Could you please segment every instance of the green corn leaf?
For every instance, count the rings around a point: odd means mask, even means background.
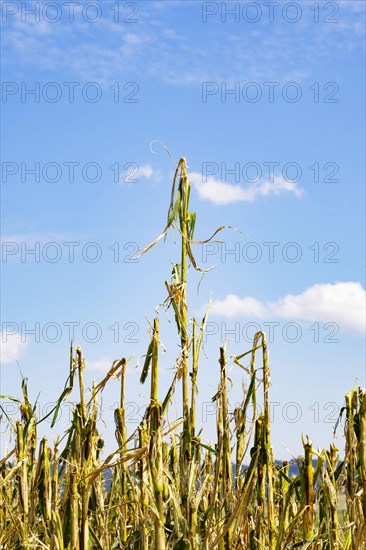
[[[143,367],[142,373],[140,379],[140,383],[143,385],[148,375],[149,370],[152,358],[153,344],[153,339],[152,339],[149,345]]]

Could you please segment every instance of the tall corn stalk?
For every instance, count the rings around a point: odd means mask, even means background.
[[[8,418],[10,430],[16,436],[13,448],[0,462],[0,549],[7,550],[46,548],[53,550],[189,550],[254,550],[302,548],[309,550],[366,550],[366,390],[360,388],[346,394],[345,456],[341,463],[334,444],[326,451],[315,452],[309,439],[303,442],[305,457],[298,461],[298,473],[290,479],[290,464],[275,465],[271,446],[270,389],[270,372],[266,339],[263,332],[256,333],[251,349],[231,358],[226,357],[225,346],[221,346],[219,359],[220,379],[218,391],[214,397],[217,417],[217,442],[206,444],[197,422],[197,378],[207,313],[200,324],[193,320],[193,329],[190,333],[187,299],[187,277],[190,264],[198,270],[192,251],[195,214],[189,211],[190,186],[185,159],[181,158],[175,172],[166,228],[161,235],[141,252],[146,252],[174,226],[181,236],[180,263],[173,266],[172,280],[166,286],[168,293],[166,304],[174,309],[181,351],[171,385],[162,404],[159,400],[159,320],[155,318],[141,376],[143,384],[151,370],[150,401],[140,425],[130,435],[125,417],[126,383],[126,359],[116,360],[100,383],[93,385],[88,399],[84,380],[85,362],[81,349],[70,346],[70,372],[64,388],[53,410],[39,421],[28,397],[26,379],[22,383],[22,400],[10,398],[19,405],[20,418],[15,422]],[[103,444],[97,427],[99,406],[98,397],[110,381],[120,378],[119,405],[115,412],[117,449],[102,461],[101,456]],[[57,438],[53,449],[45,437],[40,439],[37,452],[37,432],[42,421],[53,413],[52,429],[56,423],[62,403],[73,393],[74,379],[78,380],[78,392],[70,424],[63,438]],[[228,375],[231,360],[250,380],[243,387],[242,402],[230,413]],[[182,378],[183,418],[171,423],[168,411],[177,384]],[[347,498],[347,508],[344,521],[338,517],[339,492],[343,479]],[[232,475],[232,461],[235,457],[235,480]],[[262,362],[257,361],[257,351],[262,351]],[[314,469],[312,460],[315,454],[319,458]],[[183,422],[183,432],[177,429]]]
[[[303,441],[303,444],[305,453],[303,477],[304,481],[304,504],[305,508],[304,515],[304,536],[306,540],[312,539],[314,532],[314,508],[313,485],[313,475],[312,452],[312,443],[308,438],[307,441]]]
[[[159,321],[157,317],[154,322],[152,341],[151,360],[151,386],[150,403],[148,415],[150,440],[149,447],[149,463],[155,503],[155,547],[164,550],[166,546],[165,543],[165,534],[164,529],[165,521],[163,501],[163,457],[162,444],[161,421],[161,404],[158,400],[158,367],[159,329]]]

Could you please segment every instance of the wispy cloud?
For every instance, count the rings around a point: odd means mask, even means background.
[[[297,295],[289,294],[272,302],[265,302],[252,297],[241,298],[231,293],[222,300],[214,300],[211,307],[211,314],[228,318],[239,317],[245,317],[265,319],[283,318],[288,319],[295,319],[307,321],[314,321],[334,322],[339,324],[340,328],[362,334],[365,330],[366,306],[366,291],[359,282],[338,282],[333,284],[316,284]]]
[[[91,361],[86,361],[86,370],[91,371],[102,374],[102,375],[106,375],[111,368],[114,360],[111,356],[106,355]],[[130,376],[135,374],[139,372],[133,367],[136,366],[132,363],[127,363],[127,371]]]
[[[13,363],[19,360],[23,355],[27,346],[27,342],[22,341],[20,334],[7,334],[1,333],[0,352],[0,364],[6,364]]]
[[[238,202],[251,202],[260,197],[283,194],[285,193],[292,194],[298,198],[302,196],[305,191],[293,181],[285,180],[282,176],[276,175],[273,177],[273,181],[262,180],[257,183],[253,183],[246,187],[222,181],[210,176],[204,179],[200,173],[196,172],[190,172],[189,177],[200,197],[218,205],[225,205]]]
[[[55,242],[64,241],[70,239],[70,236],[65,233],[56,233],[50,232],[46,233],[34,232],[26,232],[22,233],[12,233],[4,234],[1,238],[1,243],[7,243],[12,242],[17,244],[28,243],[38,243],[42,244],[51,242]]]
[[[365,8],[363,2],[340,2],[339,22],[331,24],[314,24],[314,11],[306,7],[294,33],[294,26],[283,20],[279,6],[275,23],[271,25],[263,10],[263,20],[254,26],[243,21],[238,24],[221,24],[219,16],[203,24],[201,6],[189,5],[185,2],[165,2],[146,2],[139,4],[138,24],[119,24],[113,21],[112,10],[104,9],[102,18],[94,24],[83,21],[81,15],[81,7],[75,9],[75,20],[71,24],[66,18],[54,23],[42,21],[36,23],[29,16],[26,23],[21,21],[21,10],[3,27],[3,46],[6,53],[5,59],[17,59],[17,67],[23,76],[24,68],[53,70],[62,75],[63,71],[70,77],[108,83],[112,81],[138,79],[147,76],[176,85],[199,85],[205,81],[249,81],[257,79],[281,81],[288,80],[300,81],[308,79],[318,67],[328,66],[330,57],[347,58],[363,45],[363,28],[361,19]],[[321,13],[322,19],[329,13]]]
[[[151,164],[137,165],[132,166],[132,165],[128,168],[127,172],[125,171],[122,172],[120,178],[120,183],[125,185],[129,185],[138,183],[142,180],[146,180],[154,184],[159,182],[162,180],[163,174],[161,170],[154,168]]]
[[[245,187],[237,184],[233,184],[217,179],[212,176],[203,177],[202,173],[196,172],[189,172],[188,175],[192,184],[197,191],[200,198],[207,200],[216,205],[226,205],[241,202],[252,202],[260,197],[273,196],[284,194],[291,194],[298,198],[303,196],[304,190],[298,186],[296,182],[284,179],[281,175],[274,175],[272,181],[264,180],[248,185]],[[139,167],[135,175],[138,182],[141,179],[157,182],[163,180],[163,174],[160,170],[156,170],[152,165],[148,164]],[[173,174],[169,174],[169,180],[172,180]]]
[[[88,361],[86,362],[86,366],[87,370],[95,371],[103,374],[107,374],[107,373],[110,369],[112,367],[113,359],[107,356],[104,356],[100,358],[93,361]]]
[[[150,164],[146,164],[139,167],[138,173],[140,177],[146,178],[149,179],[153,176],[154,172],[154,171],[151,165]]]
[[[41,257],[41,248],[46,245],[54,245],[60,247],[63,243],[72,241],[71,240],[70,236],[66,234],[49,232],[40,233],[34,232],[28,232],[16,233],[8,232],[10,233],[3,234],[0,240],[1,245],[0,250],[0,260],[3,264],[15,259],[20,259],[24,262],[28,254],[32,254],[34,259]]]

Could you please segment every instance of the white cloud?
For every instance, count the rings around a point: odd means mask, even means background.
[[[159,172],[154,170],[150,164],[142,165],[140,166],[135,163],[128,163],[124,168],[120,175],[119,183],[123,185],[128,185],[138,183],[140,179],[144,179],[151,180],[152,178],[155,180]]]
[[[27,342],[22,342],[20,334],[6,334],[2,333],[1,337],[0,348],[0,363],[3,364],[12,363],[20,359],[24,352]]]
[[[363,13],[365,12],[365,6],[364,2],[361,2],[357,0],[338,0],[337,5],[344,10],[349,10],[350,12]]]
[[[107,374],[107,373],[110,369],[112,366],[113,361],[114,360],[109,357],[105,356],[93,361],[86,361],[86,369],[91,370],[99,372],[103,374]]]
[[[303,189],[298,187],[295,181],[285,180],[282,176],[274,175],[273,181],[260,181],[245,187],[221,181],[211,176],[206,177],[204,182],[203,177],[201,173],[195,172],[190,172],[189,177],[201,198],[208,200],[215,204],[224,205],[244,201],[248,202],[253,201],[260,196],[278,195],[282,193],[291,193],[300,198],[304,193]]]
[[[311,80],[329,59],[330,51],[333,59],[345,62],[352,57],[357,49],[363,48],[364,31],[363,26],[364,2],[359,1],[339,0],[339,13],[332,13],[332,6],[320,14],[321,23],[326,17],[337,20],[337,24],[324,24],[314,25],[315,10],[303,9],[303,15],[294,36],[293,27],[283,20],[281,6],[275,9],[276,25],[268,25],[270,11],[263,8],[259,30],[241,32],[248,26],[243,17],[240,25],[232,26],[229,40],[226,25],[218,25],[220,18],[219,12],[197,31],[197,25],[185,25],[185,21],[196,20],[201,16],[194,3],[188,7],[186,1],[165,1],[159,2],[144,2],[144,17],[137,13],[132,17],[139,19],[138,25],[121,25],[114,22],[115,13],[102,5],[102,16],[96,24],[89,24],[83,15],[83,6],[73,7],[75,17],[71,25],[67,6],[62,6],[63,17],[57,22],[36,21],[31,16],[22,21],[22,10],[7,18],[6,33],[4,28],[5,65],[15,58],[19,69],[27,68],[54,71],[59,79],[64,72],[69,77],[102,83],[108,88],[112,82],[129,80],[142,76],[177,85],[200,85],[206,81],[226,82],[233,81],[249,82],[258,80],[283,82]],[[120,12],[120,22],[129,14]],[[267,89],[263,87],[263,100]],[[53,17],[50,10],[47,17]]]
[[[123,39],[126,43],[135,45],[140,44],[141,44],[145,41],[142,38],[137,35],[133,33],[127,33],[123,38]]]
[[[240,202],[251,202],[262,196],[278,195],[287,193],[299,198],[303,195],[304,190],[297,186],[296,182],[290,180],[286,180],[281,176],[275,174],[272,181],[266,180],[251,184],[246,187],[237,184],[233,184],[217,179],[212,176],[207,176],[203,182],[203,175],[198,172],[189,172],[189,178],[192,184],[196,189],[200,197],[217,205],[225,205]],[[127,178],[125,172],[121,177],[122,183],[131,183],[144,179],[156,182],[160,181],[164,178],[162,172],[153,168],[149,163],[138,167],[136,171],[129,173]]]
[[[163,175],[162,171],[154,168],[149,164],[143,165],[136,165],[135,167],[131,165],[128,169],[121,173],[120,184],[131,184],[140,182],[140,180],[148,180],[154,183],[157,183],[163,179]]]
[[[214,300],[211,306],[211,314],[223,316],[228,318],[241,316],[267,319],[278,318],[295,319],[309,321],[335,322],[343,329],[360,333],[365,331],[366,301],[366,293],[361,284],[357,282],[339,282],[332,284],[316,284],[297,295],[289,294],[273,302],[264,302],[251,297],[240,298],[232,293],[222,300]]]
[[[62,254],[65,255],[69,252],[63,243],[73,241],[67,234],[55,233],[39,233],[33,232],[13,233],[8,233],[3,235],[0,240],[1,244],[0,259],[3,264],[13,260],[20,260],[24,262],[28,253],[34,263],[38,258],[42,258],[43,248],[47,245],[52,245],[53,249],[49,256],[51,258],[52,253],[57,254],[57,250],[61,250]]]
[[[93,371],[102,374],[104,377],[112,367],[113,363],[116,359],[109,356],[103,356],[98,359],[91,361],[86,360],[86,369],[89,371]],[[127,371],[130,377],[135,373],[139,374],[137,370],[133,368],[133,364],[127,362]]]
[[[71,237],[65,233],[51,233],[24,232],[22,233],[9,233],[1,237],[1,243],[17,243],[15,244],[33,243],[31,244],[37,243],[44,244],[52,242],[57,242],[70,240]]]
[[[282,176],[274,175],[273,182],[267,181],[260,182],[260,183],[255,185],[254,196],[260,195],[263,196],[267,196],[272,194],[277,195],[283,192],[293,193],[296,197],[300,197],[304,194],[304,190],[297,186],[296,182],[289,180],[284,179]]]
[[[138,171],[138,175],[145,178],[150,179],[153,175],[154,172],[152,166],[148,164],[146,165],[140,166]]]

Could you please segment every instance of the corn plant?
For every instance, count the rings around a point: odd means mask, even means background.
[[[180,349],[170,386],[164,397],[159,389],[159,361],[160,337],[159,316],[150,325],[151,335],[141,373],[140,384],[150,383],[150,400],[138,428],[129,433],[125,416],[125,397],[128,390],[127,359],[122,356],[113,362],[106,376],[87,393],[84,384],[85,360],[81,349],[71,342],[69,374],[54,409],[44,418],[37,418],[35,405],[29,401],[27,379],[22,379],[21,398],[2,396],[19,404],[19,418],[13,420],[1,409],[13,446],[0,461],[0,549],[11,550],[41,548],[52,550],[200,550],[265,550],[282,550],[300,548],[312,550],[366,550],[366,389],[355,388],[346,394],[339,421],[345,413],[345,450],[341,459],[333,442],[327,450],[316,450],[308,437],[302,439],[304,456],[280,464],[274,460],[271,443],[270,392],[270,369],[266,338],[263,332],[256,333],[251,348],[228,358],[225,345],[217,350],[219,385],[212,400],[216,409],[216,442],[204,443],[197,421],[197,378],[209,307],[201,322],[189,317],[188,279],[190,268],[200,271],[192,247],[210,241],[223,227],[218,228],[207,241],[194,241],[196,214],[189,209],[190,185],[185,158],[180,158],[175,171],[166,226],[161,234],[139,253],[143,255],[175,228],[180,236],[179,261],[173,265],[171,279],[165,282],[165,307],[173,309]],[[114,410],[116,450],[105,457],[99,425],[101,395],[111,379],[119,379],[119,406]],[[52,414],[52,429],[56,423],[62,403],[72,396],[74,403],[71,422],[63,436],[58,436],[53,446],[38,434],[45,419]],[[230,402],[230,368],[242,372],[242,402],[232,411]],[[167,419],[171,402],[179,383],[182,391],[182,415],[173,423]],[[339,502],[344,498],[346,504],[342,510]]]

